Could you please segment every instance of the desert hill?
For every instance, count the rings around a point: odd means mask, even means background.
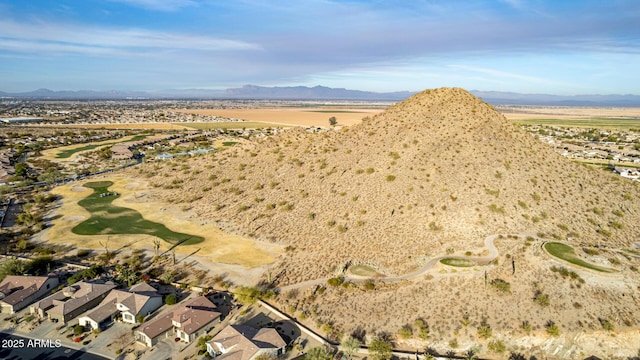
[[[545,355],[557,348],[559,358],[577,358],[586,353],[606,354],[623,349],[636,352],[638,299],[633,295],[638,287],[637,256],[617,249],[633,247],[640,229],[639,186],[603,170],[594,169],[569,161],[506,119],[487,104],[462,89],[444,88],[421,92],[356,125],[330,132],[312,133],[299,128],[275,136],[239,144],[227,150],[187,160],[150,164],[129,171],[146,177],[156,187],[150,195],[177,204],[201,219],[214,219],[223,229],[282,244],[287,250],[270,272],[278,286],[331,276],[347,262],[373,265],[382,276],[400,275],[421,267],[427,260],[443,254],[486,256],[483,240],[493,234],[506,234],[495,243],[501,254],[491,266],[462,271],[440,267],[418,280],[390,285],[378,283],[375,289],[328,287],[322,298],[303,291],[290,291],[278,297],[279,305],[290,313],[311,319],[311,325],[325,324],[330,337],[355,331],[369,336],[384,330],[393,335],[420,317],[430,324],[429,342],[400,339],[398,344],[412,350],[427,345],[450,350],[454,339],[461,349],[488,345],[477,333],[485,324],[495,331],[492,339],[509,340],[510,349],[528,349],[525,353]],[[542,239],[559,239],[574,245],[577,250],[594,249],[588,260],[618,268],[619,274],[608,276],[577,268],[578,280],[566,279],[550,269],[563,265],[541,251]],[[483,274],[486,269],[490,280],[500,278],[511,284],[510,292],[502,293],[486,287]],[[615,337],[616,346],[602,346],[614,340],[601,331],[604,318],[618,329],[633,329]],[[559,325],[562,336],[549,340],[544,328],[551,322]],[[548,294],[551,306],[538,306],[533,299],[536,293]],[[511,259],[517,259],[518,272],[512,274]]]
[[[398,274],[417,267],[421,255],[465,250],[480,245],[483,237],[500,232],[531,232],[587,244],[629,246],[640,228],[640,214],[637,207],[638,189],[623,179],[576,164],[562,157],[507,120],[490,106],[460,88],[425,91],[391,107],[383,113],[356,126],[326,133],[310,134],[301,129],[225,151],[212,158],[192,160],[186,166],[199,170],[179,173],[175,180],[169,167],[178,165],[159,165],[162,175],[152,179],[159,188],[171,188],[171,182],[180,182],[182,199],[172,191],[162,192],[168,200],[188,202],[199,216],[216,219],[242,233],[280,243],[294,248],[281,265],[285,271],[279,281],[284,284],[328,275],[330,269],[348,261],[375,264],[385,274]]]

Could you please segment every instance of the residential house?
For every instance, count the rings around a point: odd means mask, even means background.
[[[194,341],[199,336],[211,330],[216,324],[220,322],[220,313],[215,311],[217,306],[203,295],[192,300],[182,308],[174,312],[172,320],[176,337],[187,343]]]
[[[108,294],[112,290],[117,286],[111,282],[103,283],[94,283],[81,281],[66,287],[62,290],[32,305],[30,309],[31,313],[36,314],[41,318],[47,317],[54,321],[58,321],[66,323],[83,313],[97,306]]]
[[[146,283],[142,283],[131,287],[128,291],[122,290],[113,290],[109,294],[96,308],[85,315],[79,318],[79,324],[83,326],[87,326],[93,329],[101,328],[110,323],[119,312],[124,322],[135,324],[137,315],[145,316],[162,306],[162,296],[157,293],[156,289]]]
[[[50,293],[58,285],[59,281],[57,275],[43,276],[24,276],[8,275],[0,284],[0,312],[9,314],[13,314],[26,307],[40,298]]]
[[[230,325],[226,327],[211,340],[207,344],[207,351],[213,357],[217,357],[218,360],[251,360],[263,354],[272,355],[274,358],[283,353],[286,343],[274,328],[268,328],[256,329],[246,325]]]
[[[203,295],[189,300],[180,305],[176,305],[174,310],[164,314],[155,319],[144,323],[136,330],[135,335],[137,341],[145,345],[150,347],[156,344],[160,339],[174,336],[188,343],[194,340],[199,336],[211,330],[220,320],[220,313],[216,311],[216,305]]]
[[[173,312],[169,312],[158,317],[150,321],[143,323],[135,332],[136,341],[150,347],[154,345],[162,338],[172,337],[173,333],[173,324],[172,322]]]

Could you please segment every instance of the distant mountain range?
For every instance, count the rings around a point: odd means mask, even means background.
[[[82,100],[93,99],[97,100],[138,99],[240,99],[267,100],[344,100],[377,101],[398,101],[406,99],[415,93],[410,91],[392,92],[373,92],[321,86],[309,87],[304,86],[282,87],[268,87],[252,85],[246,85],[239,88],[231,88],[224,90],[192,89],[168,90],[150,92],[140,91],[93,91],[89,90],[69,91],[55,91],[47,89],[39,89],[34,91],[18,93],[9,93],[0,91],[0,99],[6,98],[44,100]],[[543,94],[525,94],[509,92],[483,91],[472,90],[471,93],[489,103],[496,105],[545,105],[568,106],[640,106],[640,95],[582,95],[566,96]]]

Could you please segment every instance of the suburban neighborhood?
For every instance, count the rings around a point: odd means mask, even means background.
[[[173,352],[184,354],[184,358],[190,358],[196,355],[215,358],[239,360],[289,358],[301,353],[299,346],[294,349],[294,343],[316,344],[321,345],[322,338],[305,329],[309,334],[300,331],[293,320],[262,302],[242,305],[230,292],[196,288],[189,289],[180,284],[161,284],[157,281],[141,282],[127,288],[103,279],[87,279],[67,285],[53,272],[47,276],[7,276],[0,284],[0,292],[3,317],[0,321],[8,332],[16,335],[59,339],[62,346],[79,347],[85,351],[109,358],[144,358],[155,359],[160,356],[171,357]],[[289,325],[283,326],[283,319]]]

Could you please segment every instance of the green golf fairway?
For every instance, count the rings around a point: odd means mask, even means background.
[[[95,192],[77,203],[86,209],[91,213],[91,217],[73,228],[72,233],[80,235],[137,234],[145,234],[158,237],[172,244],[187,239],[182,244],[187,245],[194,244],[204,241],[202,237],[172,231],[162,224],[150,221],[144,219],[140,213],[132,209],[115,206],[111,203],[120,196],[109,192],[108,188],[114,184],[110,181],[84,183],[84,186],[93,189]]]

